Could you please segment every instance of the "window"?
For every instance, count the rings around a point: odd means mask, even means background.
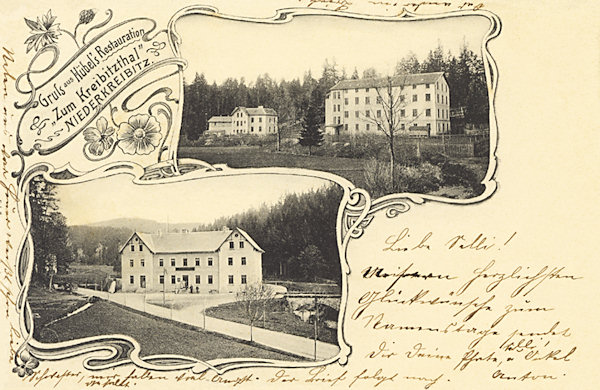
[[[200,266],[200,260],[199,258],[195,258],[195,266]]]
[[[131,247],[131,251],[135,251],[135,247],[132,243]]]
[[[254,121],[254,117],[251,117],[251,123],[255,122]]]
[[[247,276],[245,275],[241,275],[241,284],[247,284]]]
[[[141,267],[144,267],[145,265],[145,260],[143,259],[140,260]]]
[[[259,132],[263,131],[262,130],[262,126],[259,126]]]
[[[417,109],[413,109],[412,111],[412,115],[413,117],[417,117]]]
[[[377,96],[376,101],[377,104],[381,104],[382,102],[382,98],[379,96]]]
[[[359,128],[359,124],[356,124],[355,126],[355,130],[357,130],[358,132]]]
[[[241,265],[246,265],[246,257],[242,257],[241,260]]]
[[[366,130],[369,131],[370,129],[370,125],[368,122],[366,125]]]
[[[355,117],[358,118],[359,118],[359,111],[355,111]]]
[[[376,112],[377,118],[379,118],[381,117],[381,110],[377,110],[377,114]]]
[[[170,262],[171,266],[173,266],[174,268],[175,264],[175,258],[171,258]]]
[[[337,111],[340,112],[341,111],[341,107],[338,103],[337,107]]]
[[[368,110],[365,111],[365,115],[368,119],[370,116],[370,111]]]
[[[229,242],[229,247],[230,249],[234,249],[234,242],[232,241]]]
[[[201,279],[200,275],[195,275],[195,282],[196,284],[200,284],[201,283]]]
[[[365,91],[366,92],[368,93],[369,92],[369,88],[366,88]]]
[[[344,104],[347,105],[349,104],[348,99],[349,98],[345,98],[344,100]]]
[[[134,276],[132,275],[131,274],[129,280],[130,284],[134,284]]]
[[[403,109],[400,110],[400,115],[401,117],[405,117],[405,110]]]
[[[234,284],[234,276],[232,275],[228,275],[228,283],[230,284]]]
[[[164,284],[164,275],[159,275],[159,284]]]
[[[359,91],[358,87],[357,89],[356,87],[355,92],[358,93]]]
[[[139,251],[143,251],[143,245],[139,245]]]
[[[162,267],[164,266],[164,259],[160,258],[159,261],[159,266]]]
[[[183,258],[183,265],[185,268],[188,264],[188,260],[187,258]]]
[[[400,102],[404,102],[405,100],[405,95],[400,95]]]
[[[344,112],[344,117],[347,118],[349,118],[349,112],[347,111]]]
[[[405,124],[401,124],[401,130],[405,130]]]
[[[359,104],[359,97],[355,97],[355,104]]]
[[[366,105],[370,104],[370,98],[369,97],[365,97],[365,104],[368,104]]]
[[[417,102],[417,96],[419,95],[413,94],[412,96],[412,100],[413,102]]]
[[[208,284],[213,284],[213,277],[212,275],[208,275]]]
[[[440,98],[439,100],[439,94],[437,94],[437,98],[436,102],[439,103]]]
[[[212,258],[208,258],[208,266],[212,266],[213,264],[213,260]]]
[[[242,249],[244,248],[244,243],[245,242],[241,241],[239,243],[239,248]]]
[[[134,265],[134,260],[132,259],[130,259],[130,267],[133,267]]]
[[[233,265],[233,259],[234,258],[230,257],[228,259],[228,265],[231,266]]]
[[[416,84],[413,84],[412,87],[412,89],[416,89],[417,85],[416,87]]]
[[[428,89],[430,88],[430,84],[426,84],[425,86],[427,90]]]
[[[171,284],[175,284],[176,283],[176,279],[175,275],[171,275]]]
[[[348,128],[348,124],[346,124],[348,123],[344,124],[344,130],[346,130],[347,132]]]
[[[431,101],[431,94],[427,93],[425,96],[425,101]]]
[[[431,109],[426,109],[426,116],[429,117],[431,116]]]

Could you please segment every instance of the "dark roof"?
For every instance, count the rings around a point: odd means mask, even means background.
[[[240,107],[236,107],[232,112],[232,116],[237,110],[241,110],[246,112],[248,116],[259,115],[268,115],[277,116],[277,114],[275,110],[271,108],[266,108],[262,106],[261,106],[254,108]]]
[[[403,86],[415,84],[432,84],[445,74],[442,72],[433,72],[431,73],[427,73],[411,74],[392,77],[392,86]],[[330,89],[332,90],[354,89],[359,88],[374,88],[387,86],[387,77],[382,78],[371,78],[352,80],[342,80]]]
[[[136,235],[144,242],[151,252],[156,253],[173,253],[196,252],[216,252],[234,231],[239,232],[257,251],[264,252],[258,245],[246,232],[239,228],[231,230],[210,231],[200,232],[178,233],[167,233],[151,234],[136,232],[131,236]],[[126,244],[121,248],[121,252],[126,246]],[[129,238],[126,243],[130,242]]]

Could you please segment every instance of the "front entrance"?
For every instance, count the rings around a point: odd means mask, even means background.
[[[188,275],[182,275],[182,286],[183,288],[187,288],[189,285],[189,279]]]
[[[141,275],[140,278],[140,287],[142,288],[146,288],[146,279],[145,275]]]

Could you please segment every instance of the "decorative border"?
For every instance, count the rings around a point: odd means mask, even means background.
[[[475,198],[458,200],[436,196],[406,193],[387,195],[372,201],[367,191],[356,187],[349,181],[331,173],[297,168],[263,168],[235,169],[222,165],[211,165],[199,160],[187,159],[178,160],[176,155],[179,135],[175,130],[172,135],[169,159],[146,168],[132,162],[119,162],[107,164],[87,173],[75,170],[70,164],[57,168],[49,163],[40,163],[16,175],[19,179],[18,193],[23,202],[19,204],[19,219],[25,230],[17,251],[17,283],[21,286],[17,301],[21,332],[26,339],[14,355],[15,372],[27,374],[39,364],[38,360],[60,360],[86,354],[83,367],[90,370],[101,370],[132,363],[138,367],[160,371],[171,371],[189,369],[196,373],[210,369],[219,374],[238,368],[257,367],[315,367],[333,363],[346,364],[352,349],[345,339],[343,329],[348,296],[348,276],[351,272],[347,257],[347,251],[350,240],[360,238],[377,213],[384,210],[387,217],[392,218],[408,211],[412,204],[419,205],[429,201],[451,204],[468,205],[484,201],[494,193],[497,186],[493,178],[497,165],[497,125],[494,106],[498,76],[497,65],[488,50],[488,42],[499,35],[501,28],[500,18],[488,11],[455,11],[438,14],[418,15],[404,9],[399,17],[374,16],[345,12],[306,8],[281,9],[271,18],[251,18],[220,14],[216,8],[205,6],[190,6],[177,11],[168,23],[169,44],[174,53],[180,57],[179,46],[181,41],[175,27],[177,20],[188,15],[205,15],[244,22],[274,24],[288,23],[296,16],[313,16],[324,15],[365,20],[394,22],[442,19],[465,16],[482,16],[490,20],[490,27],[484,36],[481,48],[488,88],[490,127],[490,149],[488,170],[482,182],[485,186],[484,192]],[[342,273],[342,295],[338,325],[339,354],[325,361],[301,363],[261,359],[220,359],[208,362],[180,355],[156,355],[143,358],[139,356],[140,346],[135,339],[122,335],[99,336],[52,344],[40,343],[33,339],[33,316],[26,298],[33,267],[33,247],[30,233],[30,207],[27,195],[28,183],[35,176],[40,175],[53,184],[74,184],[123,174],[132,175],[134,184],[149,185],[196,180],[215,177],[255,174],[307,176],[331,181],[342,186],[344,192],[338,211],[336,234]],[[180,67],[179,76],[181,96],[178,103],[183,104],[183,73]],[[68,174],[68,178],[57,179],[56,173]],[[179,127],[179,118],[175,118],[174,129]]]

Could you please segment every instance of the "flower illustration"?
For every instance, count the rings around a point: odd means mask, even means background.
[[[84,138],[89,145],[89,149],[92,154],[99,156],[103,154],[105,150],[109,149],[113,146],[114,140],[112,137],[115,131],[113,127],[108,127],[108,122],[105,117],[100,117],[96,122],[96,128],[90,127],[84,130]]]
[[[12,371],[22,377],[34,374],[33,373],[33,370],[39,366],[39,362],[36,358],[32,356],[28,350],[23,350],[19,355],[21,363],[14,367]]]
[[[145,114],[139,114],[130,117],[128,121],[120,124],[117,137],[119,141],[118,146],[127,154],[141,154],[146,155],[153,151],[159,144],[161,138],[160,125],[155,117]]]
[[[52,16],[50,9],[45,15],[35,21],[25,18],[25,22],[31,30],[30,33],[33,34],[24,41],[27,45],[26,53],[33,49],[38,50],[50,44],[56,43],[60,32],[59,24],[55,24],[56,16]]]

